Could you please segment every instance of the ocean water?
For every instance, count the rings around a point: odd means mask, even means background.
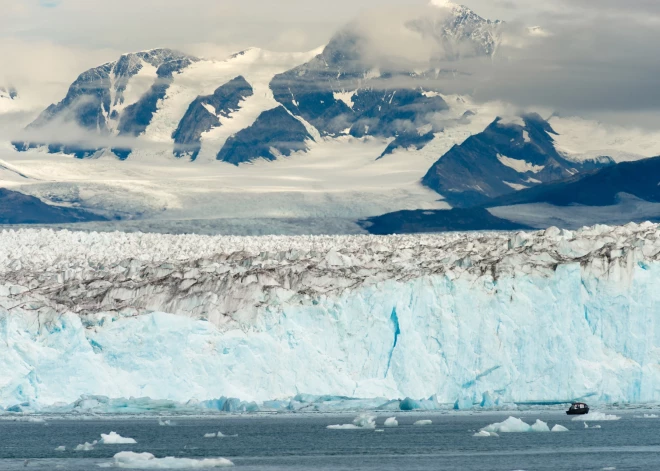
[[[98,466],[111,464],[115,453],[122,451],[148,452],[158,457],[170,456],[195,459],[224,457],[234,462],[236,470],[365,470],[421,470],[503,470],[660,470],[660,418],[643,418],[644,412],[622,412],[618,421],[589,422],[590,429],[559,412],[428,414],[398,414],[399,428],[385,428],[381,434],[371,430],[328,430],[327,425],[351,423],[354,416],[307,415],[265,416],[228,416],[201,418],[175,417],[173,426],[160,426],[156,417],[109,419],[74,420],[63,418],[46,418],[46,424],[0,420],[0,470],[61,470],[74,471],[105,469]],[[571,430],[563,433],[508,433],[496,438],[476,438],[472,436],[475,431],[492,423],[504,420],[510,415],[521,418],[531,425],[538,418],[550,425],[560,424]],[[95,440],[112,431],[137,440],[137,445],[97,445],[93,451],[72,451],[76,445]],[[425,427],[413,426],[414,421],[430,418],[434,424]],[[235,437],[204,438],[204,434],[218,432]],[[377,423],[380,430],[385,418],[394,414],[379,414]],[[60,453],[54,449],[63,445],[68,449]]]

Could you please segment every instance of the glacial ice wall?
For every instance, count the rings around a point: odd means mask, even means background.
[[[531,233],[485,233],[380,237],[365,236],[248,238],[59,232],[44,230],[3,231],[0,236],[0,405],[71,403],[85,393],[117,397],[148,397],[182,402],[229,396],[252,402],[288,398],[300,393],[368,398],[432,398],[436,403],[481,404],[508,402],[562,401],[586,397],[591,401],[660,402],[660,228],[650,223],[621,227],[598,226],[573,232],[554,229]]]

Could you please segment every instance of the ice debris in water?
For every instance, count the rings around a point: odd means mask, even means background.
[[[236,437],[239,435],[226,435],[221,432],[216,432],[218,433],[208,433],[204,435],[204,438],[223,438],[232,437]]]
[[[362,414],[355,418],[352,424],[332,425],[327,426],[328,429],[337,430],[374,430],[376,427],[376,422],[377,416],[369,414]]]
[[[432,421],[430,420],[418,420],[412,425],[419,426],[425,426],[432,425]]]
[[[475,437],[499,437],[499,435],[495,432],[490,432],[483,430],[482,430],[472,435]]]
[[[114,461],[100,466],[105,467],[114,467],[128,469],[138,469],[142,470],[153,469],[194,469],[213,468],[233,466],[233,464],[230,460],[223,458],[217,458],[195,459],[170,457],[162,458],[156,458],[153,454],[147,453],[121,452],[114,455]]]
[[[498,433],[514,433],[537,432],[551,432],[546,422],[538,420],[531,426],[518,418],[510,417],[504,421],[499,423],[494,423],[480,430],[491,433],[493,432]]]
[[[90,451],[94,450],[95,445],[97,445],[98,441],[91,442],[93,443],[86,442],[82,444],[77,445],[74,451]]]
[[[66,447],[64,446],[57,446],[59,447],[55,448],[55,451],[62,452],[66,451]]]
[[[101,434],[101,439],[98,443],[106,445],[131,444],[137,444],[136,440],[132,438],[123,437],[115,432],[110,432],[110,434]]]
[[[165,420],[159,419],[158,423],[160,427],[161,426],[172,426],[176,425],[175,423],[170,420]]]
[[[571,420],[576,421],[614,421],[619,420],[622,418],[615,415],[611,415],[600,412],[590,412],[589,414],[581,416],[576,417]]]
[[[396,427],[398,426],[398,422],[396,418],[397,417],[390,417],[385,420],[384,425],[386,427]]]
[[[557,424],[550,430],[553,432],[568,432],[569,430],[569,429],[565,427],[558,424]]]
[[[376,429],[375,432],[378,433],[383,433],[384,431],[384,429]]]

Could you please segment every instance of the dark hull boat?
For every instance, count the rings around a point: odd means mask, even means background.
[[[584,415],[588,414],[590,409],[588,405],[584,403],[573,403],[569,409],[566,413],[568,415]]]

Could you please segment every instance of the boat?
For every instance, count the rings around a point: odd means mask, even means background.
[[[569,409],[566,413],[568,415],[584,415],[589,413],[589,407],[586,403],[576,402],[578,403],[573,403]]]

